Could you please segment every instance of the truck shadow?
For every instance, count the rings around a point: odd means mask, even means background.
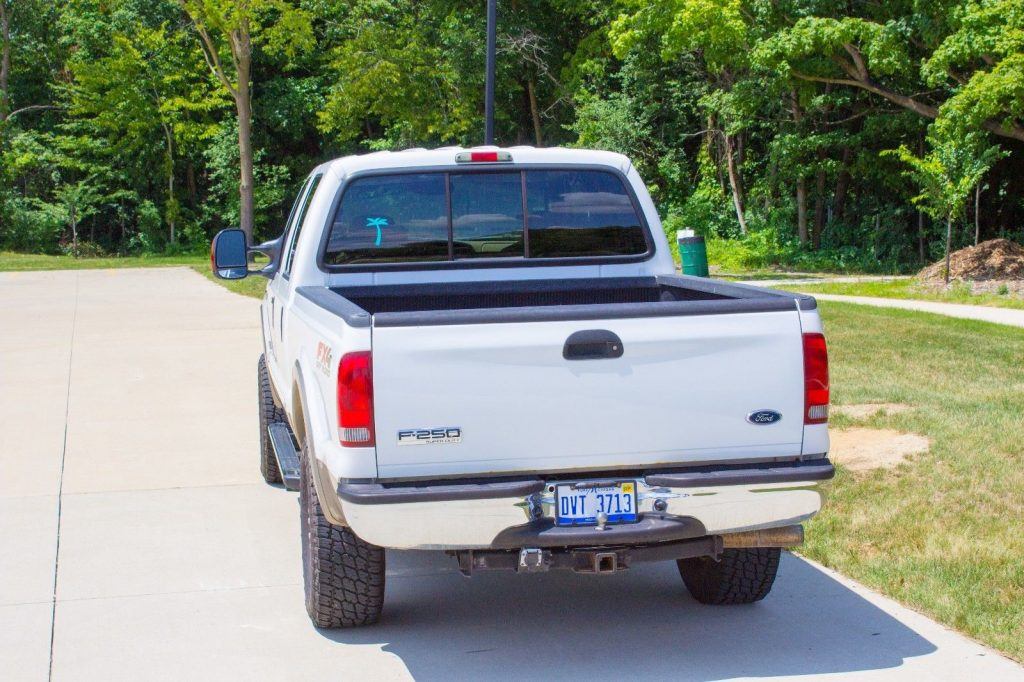
[[[662,678],[667,679],[715,679],[864,671],[896,667],[906,659],[935,652],[935,645],[806,561],[786,554],[773,593],[763,602],[750,606],[712,607],[700,605],[689,597],[673,563],[638,565],[628,571],[610,576],[585,576],[562,572],[518,576],[510,573],[480,573],[467,580],[456,571],[454,560],[434,552],[389,552],[388,593],[382,624],[359,630],[319,631],[322,636],[341,643],[382,645],[384,650],[400,658],[416,680],[512,677],[594,679]]]

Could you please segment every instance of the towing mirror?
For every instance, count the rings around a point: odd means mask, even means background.
[[[241,279],[251,274],[257,274],[271,279],[275,274],[279,265],[283,236],[255,246],[249,246],[244,232],[239,229],[223,229],[215,236],[211,245],[211,268],[216,277],[229,280]],[[260,253],[268,259],[268,263],[259,270],[249,270],[250,257],[254,253]]]
[[[249,250],[245,233],[239,229],[223,229],[214,237],[211,247],[211,267],[215,276],[222,279],[232,280],[245,278],[249,274],[248,267],[248,254]]]

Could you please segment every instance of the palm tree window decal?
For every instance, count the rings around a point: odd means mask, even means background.
[[[389,225],[388,219],[383,217],[368,217],[366,220],[366,227],[376,229],[376,233],[375,246],[380,246],[382,242],[382,237],[383,233],[382,228]]]

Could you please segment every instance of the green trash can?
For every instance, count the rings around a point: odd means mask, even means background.
[[[678,230],[677,235],[677,240],[683,274],[704,277],[709,277],[709,271],[705,241],[703,237],[695,235],[693,230]]]

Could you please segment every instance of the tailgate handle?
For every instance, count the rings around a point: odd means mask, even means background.
[[[570,335],[563,346],[563,357],[567,360],[580,360],[614,358],[622,357],[624,351],[621,339],[614,333],[607,330],[596,329],[577,331]]]

